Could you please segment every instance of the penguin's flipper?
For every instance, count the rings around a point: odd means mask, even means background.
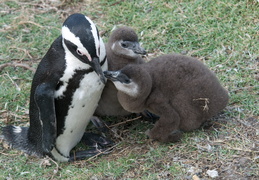
[[[54,86],[50,83],[43,83],[39,85],[38,85],[35,91],[34,98],[35,101],[39,111],[39,118],[41,122],[42,136],[42,143],[43,153],[49,153],[54,146],[57,134],[56,129],[56,117],[54,99],[55,86]]]

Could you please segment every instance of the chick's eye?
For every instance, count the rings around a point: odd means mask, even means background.
[[[100,46],[98,49],[98,54],[100,57]]]
[[[125,82],[126,84],[130,84],[128,83],[132,82],[128,79],[126,79]]]
[[[83,56],[83,53],[79,50],[77,49],[76,51],[78,55]]]
[[[127,43],[123,42],[122,41],[121,45],[123,48],[127,48],[128,47]]]

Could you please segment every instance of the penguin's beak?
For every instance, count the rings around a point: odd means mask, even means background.
[[[94,70],[100,78],[100,80],[103,81],[101,82],[105,84],[106,83],[106,79],[102,70],[100,63],[99,58],[94,57],[92,61],[91,65]]]
[[[129,84],[131,81],[129,77],[125,74],[124,74],[120,71],[104,71],[104,76],[108,79],[114,82],[114,81],[118,81],[124,84]]]
[[[111,80],[112,81],[116,81],[119,79],[117,79],[120,72],[121,71],[104,71],[104,75],[106,78]]]
[[[145,49],[143,47],[142,48],[138,42],[136,42],[132,50],[133,50],[134,53],[144,55],[147,53]]]

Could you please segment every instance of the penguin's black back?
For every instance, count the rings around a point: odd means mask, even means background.
[[[41,156],[50,149],[52,145],[49,146],[47,150],[43,148],[43,132],[42,121],[40,118],[40,112],[35,100],[38,97],[34,94],[40,94],[36,92],[37,88],[42,84],[46,84],[50,87],[52,87],[52,91],[47,91],[46,93],[54,93],[57,84],[59,79],[63,75],[65,67],[65,54],[64,49],[62,45],[62,36],[59,36],[52,44],[48,51],[39,64],[34,76],[32,83],[31,89],[30,104],[30,127],[25,127],[7,126],[2,128],[3,134],[7,142],[8,142],[15,148],[22,150],[27,153],[36,155]],[[43,103],[47,106],[51,106],[51,104]],[[51,134],[51,136],[55,136],[57,134]],[[45,120],[47,121],[50,119],[46,118]],[[51,111],[49,114],[53,114]],[[44,98],[41,100],[44,101]]]
[[[62,36],[59,36],[52,44],[50,48],[39,64],[34,76],[32,83],[31,89],[30,104],[30,125],[28,135],[28,139],[32,144],[37,145],[37,151],[41,149],[42,149],[42,142],[39,140],[42,140],[42,137],[36,137],[37,135],[40,136],[42,135],[41,130],[42,132],[42,128],[38,129],[34,127],[41,127],[39,117],[39,110],[36,104],[35,100],[35,96],[34,96],[37,86],[45,82],[47,83],[51,83],[54,88],[58,82],[58,81],[63,74],[65,69],[65,54],[64,49],[62,45]],[[35,146],[30,146],[33,147]]]

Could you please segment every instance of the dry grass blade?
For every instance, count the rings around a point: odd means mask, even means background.
[[[13,67],[21,67],[29,70],[33,72],[37,71],[36,70],[28,65],[27,64],[12,62],[8,63],[5,63],[0,65],[0,72],[6,67],[10,66]]]
[[[39,167],[39,159],[31,156],[26,156],[21,152],[5,147],[0,135],[0,179],[34,179],[38,177],[42,179],[195,179],[212,179],[207,173],[208,170],[214,170],[218,172],[216,179],[259,179],[258,163],[259,157],[258,90],[258,65],[259,59],[258,48],[258,0],[251,0],[185,1],[181,0],[171,1],[134,1],[116,0],[112,1],[96,0],[40,0],[32,1],[2,0],[0,7],[1,16],[0,29],[1,35],[0,60],[0,127],[10,124],[28,127],[29,123],[28,115],[30,88],[34,69],[47,51],[51,44],[60,34],[60,29],[65,18],[72,13],[80,12],[90,17],[97,25],[101,35],[106,43],[113,27],[123,25],[129,26],[135,29],[143,46],[148,52],[148,56],[145,57],[146,61],[163,54],[178,53],[198,58],[216,73],[222,84],[229,91],[230,101],[224,112],[210,121],[207,126],[192,132],[185,132],[182,141],[171,144],[162,144],[146,138],[145,131],[154,125],[138,117],[133,119],[129,118],[108,118],[103,120],[110,123],[111,133],[112,140],[121,143],[108,155],[104,155],[100,158],[92,158],[71,163],[54,163],[47,159],[46,166]],[[199,104],[206,112],[212,103],[204,97],[193,101]],[[79,149],[85,148],[82,144],[78,144]],[[106,154],[101,151],[99,155]]]
[[[209,102],[209,98],[199,98],[197,99],[193,99],[193,101],[204,101],[205,105],[203,107],[203,111],[208,111],[209,109],[209,105],[208,107]]]
[[[121,125],[126,124],[126,123],[134,121],[139,119],[143,117],[142,116],[138,116],[138,117],[131,119],[129,119],[125,121],[118,123],[108,126],[108,128],[110,128]]]
[[[114,148],[118,146],[120,143],[116,144],[113,146],[103,151],[99,151],[101,152],[87,159],[86,162],[87,162],[97,157],[106,153],[110,151]]]
[[[41,28],[42,28],[44,27],[39,24],[32,21],[21,21],[17,24],[19,25],[26,24],[32,24]]]

